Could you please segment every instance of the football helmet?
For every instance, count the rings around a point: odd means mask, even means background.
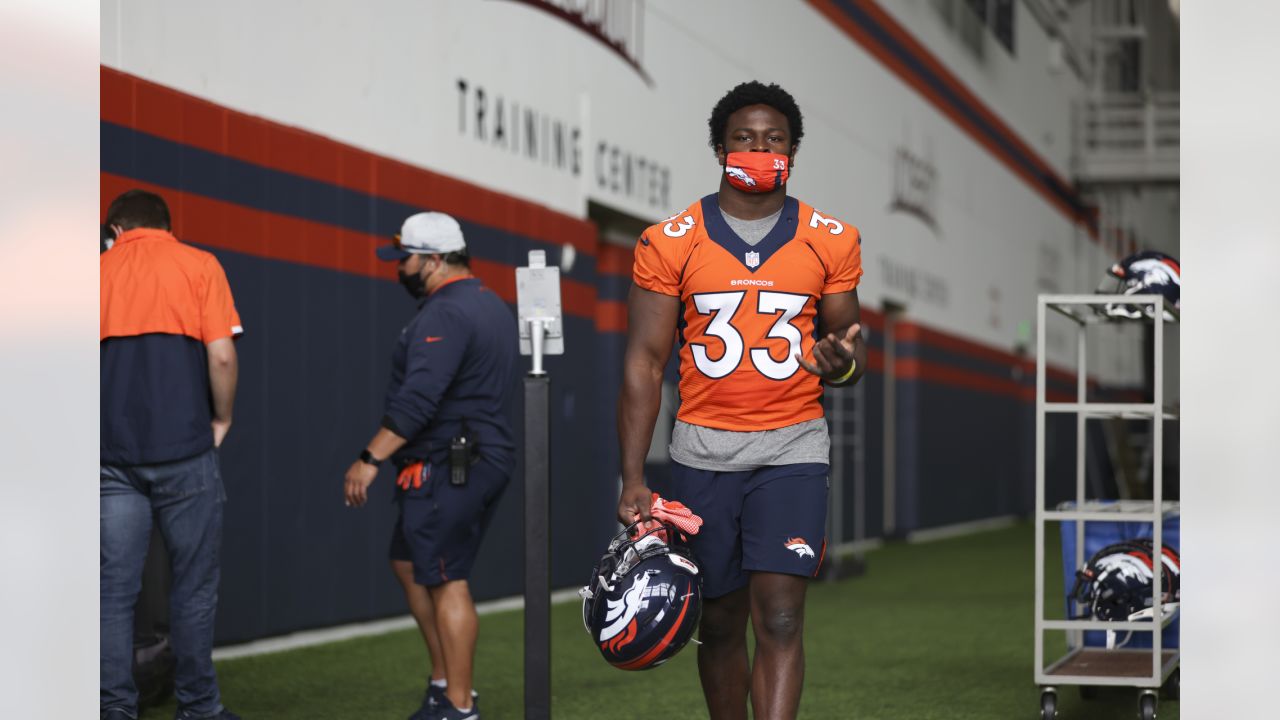
[[[615,667],[626,670],[643,670],[655,667],[667,661],[688,643],[697,627],[701,615],[702,575],[693,554],[683,543],[681,534],[675,526],[652,522],[637,522],[615,536],[593,570],[589,584],[579,590],[583,603],[584,626],[606,660]]]
[[[1120,621],[1149,617],[1152,605],[1153,557],[1153,542],[1149,537],[1110,544],[1093,555],[1083,568],[1076,573],[1076,581],[1071,592],[1071,598],[1087,607],[1086,617],[1094,617],[1101,620]],[[1177,551],[1165,544],[1161,554],[1162,567],[1161,580],[1162,613],[1169,614],[1180,600],[1180,561]]]
[[[1164,296],[1175,309],[1180,309],[1180,267],[1177,259],[1158,251],[1142,251],[1126,257],[1109,268],[1106,276],[1096,291],[1101,294],[1133,295],[1142,294],[1156,294]],[[1121,303],[1107,303],[1101,310],[1102,314],[1115,319],[1141,319],[1144,315],[1151,316],[1152,306]],[[1165,310],[1163,318],[1167,321],[1173,321],[1173,316]]]

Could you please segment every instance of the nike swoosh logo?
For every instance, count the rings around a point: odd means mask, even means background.
[[[444,340],[444,337],[438,336],[428,336],[424,339],[429,343],[438,342]]]

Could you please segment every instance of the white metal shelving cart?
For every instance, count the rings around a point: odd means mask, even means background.
[[[1178,311],[1160,295],[1040,295],[1037,303],[1036,464],[1035,682],[1041,689],[1041,715],[1045,720],[1057,717],[1057,689],[1061,686],[1126,686],[1139,688],[1138,713],[1143,720],[1155,719],[1158,690],[1180,666],[1179,650],[1162,648],[1162,629],[1176,617],[1177,611],[1168,612],[1160,598],[1162,562],[1153,563],[1152,619],[1122,622],[1087,619],[1047,619],[1045,615],[1045,530],[1048,523],[1075,521],[1077,569],[1085,562],[1085,524],[1089,522],[1140,522],[1152,525],[1152,542],[1157,549],[1163,546],[1162,529],[1164,516],[1176,506],[1163,502],[1162,450],[1165,420],[1177,420],[1177,414],[1165,406],[1164,379],[1164,336],[1166,323],[1178,321]],[[1150,309],[1141,322],[1151,322],[1154,330],[1153,398],[1149,403],[1100,403],[1087,401],[1087,328],[1109,320],[1094,307],[1114,303]],[[1104,417],[1152,420],[1152,500],[1106,503],[1085,498],[1085,463],[1086,419]],[[1070,509],[1046,509],[1046,419],[1051,413],[1076,416],[1076,468],[1075,503]],[[1046,392],[1046,322],[1051,311],[1073,321],[1076,330],[1077,378],[1075,402],[1048,402]],[[1080,638],[1086,629],[1151,633],[1152,647],[1140,649],[1086,647]],[[1070,648],[1066,655],[1045,665],[1045,632],[1067,631]]]

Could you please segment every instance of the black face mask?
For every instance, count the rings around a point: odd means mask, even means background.
[[[407,274],[403,272],[398,272],[400,283],[415,300],[426,296],[426,284],[420,272],[412,274]]]

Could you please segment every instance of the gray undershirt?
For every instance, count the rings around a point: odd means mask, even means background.
[[[705,470],[728,472],[751,470],[759,467],[803,463],[829,463],[830,439],[825,417],[775,429],[749,432],[730,431],[699,426],[676,420],[668,453],[673,460],[687,466]],[[781,214],[781,210],[760,220],[742,220],[721,212],[728,225],[747,245],[756,246],[773,228]]]
[[[764,218],[753,220],[744,220],[733,217],[721,211],[721,215],[733,231],[745,242],[749,245],[754,246],[768,234],[776,224],[782,212],[781,207],[778,211]]]

